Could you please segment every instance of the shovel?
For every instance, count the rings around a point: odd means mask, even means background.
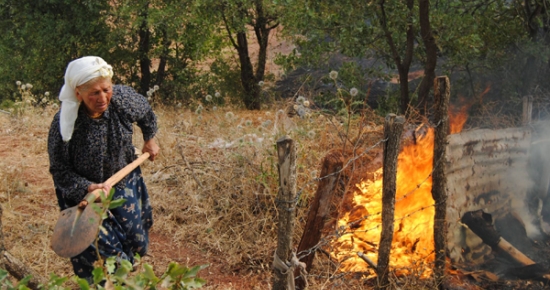
[[[91,245],[98,235],[99,231],[99,223],[101,219],[100,215],[94,210],[92,206],[86,206],[96,200],[95,192],[100,194],[101,188],[87,194],[84,199],[79,205],[68,208],[62,211],[54,229],[51,241],[51,246],[55,253],[60,256],[66,258],[71,258],[83,252],[87,247]],[[134,161],[120,170],[104,182],[112,185],[116,184],[151,156],[146,152]]]
[[[498,233],[493,224],[492,216],[480,210],[475,211],[466,212],[461,219],[461,222],[468,226],[469,229],[481,238],[484,243],[490,246],[494,249],[500,249],[507,253],[516,261],[523,265],[523,268],[515,268],[511,274],[525,278],[541,278],[547,281],[550,280],[550,272],[541,264],[537,264],[507,241]]]

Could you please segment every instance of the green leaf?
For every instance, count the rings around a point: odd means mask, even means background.
[[[207,265],[201,265],[199,266],[195,266],[188,270],[183,277],[183,279],[194,277],[196,276],[199,271],[209,266]]]
[[[0,269],[0,282],[7,278],[8,276],[8,272],[6,270],[2,269]]]
[[[157,284],[160,280],[155,274],[152,266],[148,264],[144,264],[143,267],[144,269],[143,276],[155,284]]]
[[[80,278],[76,278],[76,281],[80,288],[80,289],[84,290],[88,290],[90,289],[90,285],[89,285],[87,280],[85,279]],[[94,283],[96,283],[98,282],[95,282],[95,274],[94,276]],[[101,280],[97,281],[99,282]]]
[[[123,198],[121,199],[112,200],[109,205],[109,209],[113,209],[119,207],[121,207],[127,200]]]
[[[107,269],[107,273],[111,274],[114,273],[114,272],[116,268],[116,257],[112,256],[110,257],[108,257],[105,263],[105,265]]]

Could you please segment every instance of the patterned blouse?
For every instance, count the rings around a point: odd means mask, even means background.
[[[54,117],[50,128],[48,140],[48,150],[50,162],[50,172],[53,177],[56,193],[61,210],[76,205],[84,198],[88,191],[88,186],[93,183],[102,183],[121,169],[136,159],[134,147],[132,143],[133,125],[134,121],[141,128],[144,141],[149,140],[154,137],[157,131],[156,117],[146,99],[130,87],[118,85],[114,85],[111,103],[100,119],[92,119],[86,114],[84,104],[80,106],[71,141],[63,142],[60,132],[59,111]],[[124,188],[126,177],[115,186],[119,189]]]

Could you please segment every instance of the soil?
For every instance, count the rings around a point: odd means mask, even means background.
[[[9,252],[39,273],[46,277],[54,271],[59,275],[72,276],[68,260],[57,257],[49,247],[49,239],[57,218],[58,209],[52,180],[48,169],[49,163],[46,150],[47,128],[39,127],[33,132],[21,131],[13,125],[8,117],[0,116],[0,121],[2,136],[0,140],[0,181],[5,183],[7,195],[0,196],[2,203],[3,212],[2,221],[5,240],[1,241]],[[163,235],[162,228],[153,226],[150,235],[150,249],[148,254],[143,258],[143,262],[153,265],[157,275],[161,275],[171,261],[190,266],[209,264],[207,268],[199,272],[199,276],[207,281],[205,289],[254,289],[255,279],[241,275],[236,275],[224,266],[222,259],[202,253],[192,241],[174,241],[171,237]],[[45,259],[33,259],[34,252],[45,252]],[[55,263],[65,265],[60,269],[56,269]],[[21,224],[26,226],[21,231]],[[31,257],[27,256],[31,252]]]

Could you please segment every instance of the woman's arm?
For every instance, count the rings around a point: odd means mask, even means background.
[[[59,114],[57,114],[52,122],[49,133],[48,140],[48,151],[50,163],[50,172],[52,175],[58,199],[64,199],[59,201],[60,205],[65,204],[68,206],[73,206],[78,204],[84,197],[87,193],[92,182],[81,176],[74,171],[68,152],[68,145],[62,140],[59,128]]]
[[[145,141],[142,152],[149,152],[151,156],[149,159],[153,161],[161,150],[154,139],[158,129],[156,116],[146,98],[131,88],[126,86],[113,86],[113,95],[118,97],[112,99],[117,103],[117,105],[120,109],[131,122],[136,122],[143,134],[143,140]]]

